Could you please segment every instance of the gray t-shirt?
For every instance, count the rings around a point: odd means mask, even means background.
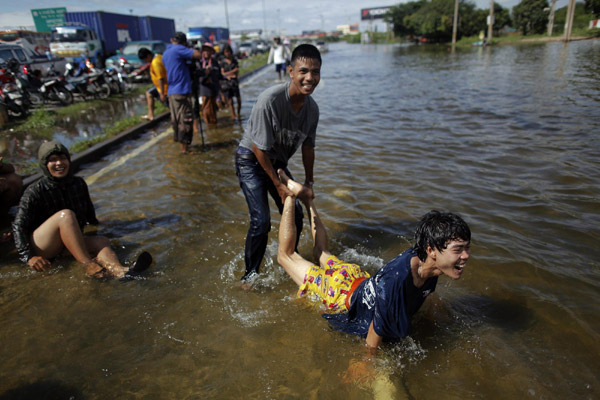
[[[251,150],[254,143],[260,150],[265,151],[271,160],[277,160],[287,165],[288,161],[303,143],[311,148],[315,146],[316,131],[319,118],[319,110],[317,105],[310,95],[306,96],[302,109],[296,115],[291,106],[289,92],[290,82],[272,87],[260,94],[253,108],[241,141],[240,146]]]

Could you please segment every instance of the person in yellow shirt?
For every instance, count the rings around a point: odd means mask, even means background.
[[[138,52],[138,56],[143,62],[151,64],[150,71],[151,79],[155,87],[150,88],[146,93],[146,97],[148,106],[148,114],[143,117],[149,120],[154,120],[154,99],[156,98],[160,100],[163,104],[168,105],[167,92],[168,87],[167,76],[167,72],[163,64],[161,54],[155,54],[147,48],[141,48]]]

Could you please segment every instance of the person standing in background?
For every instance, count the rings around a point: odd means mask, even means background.
[[[271,47],[268,58],[268,63],[275,63],[275,69],[278,74],[279,81],[286,75],[286,60],[288,60],[290,56],[288,47],[282,44],[280,37],[274,37],[274,43]]]
[[[169,106],[174,134],[174,141],[180,143],[182,153],[187,153],[193,137],[192,95],[192,81],[189,68],[186,62],[192,59],[200,59],[202,56],[200,52],[187,47],[187,38],[184,32],[176,32],[171,39],[171,43],[167,48],[163,55],[162,60],[167,72]]]
[[[146,63],[150,63],[150,75],[154,86],[147,91],[146,92],[146,96],[148,107],[148,114],[143,118],[150,120],[154,120],[154,99],[157,98],[164,104],[168,106],[167,97],[168,84],[167,77],[167,72],[162,60],[162,54],[154,54],[148,49],[143,47],[138,52],[138,57]]]

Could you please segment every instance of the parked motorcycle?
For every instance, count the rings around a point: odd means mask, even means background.
[[[105,71],[106,79],[110,87],[113,94],[121,93],[125,92],[126,88],[126,83],[123,78],[122,74],[117,69],[113,68],[107,68]]]
[[[106,98],[110,96],[110,88],[105,80],[102,72],[87,73],[87,68],[85,71],[80,68],[76,70],[71,63],[67,63],[65,67],[65,77],[68,83],[74,86],[73,94],[78,95],[86,99],[89,97],[98,98]]]
[[[43,97],[45,103],[47,101],[52,101],[57,102],[63,105],[68,105],[74,103],[74,97],[72,91],[74,87],[65,81],[64,77],[57,77],[55,78],[51,78],[44,81],[40,91]]]
[[[9,115],[13,117],[26,117],[29,113],[30,104],[23,93],[24,93],[13,73],[9,70],[7,66],[2,66],[0,69],[0,102],[4,107]]]
[[[93,89],[93,90],[99,98],[104,99],[108,98],[111,94],[111,89],[109,85],[103,72],[93,72],[88,75],[88,83],[89,87]]]
[[[7,61],[4,73],[11,82],[15,83],[22,97],[22,101],[27,110],[33,106],[37,106],[41,105],[43,101],[41,96],[32,85],[27,77],[19,68],[20,64],[16,59],[12,58]]]

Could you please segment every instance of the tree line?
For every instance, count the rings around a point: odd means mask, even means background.
[[[394,33],[399,36],[406,37],[423,37],[429,40],[439,42],[450,41],[452,37],[453,19],[455,4],[455,0],[418,0],[400,4],[391,8],[390,12],[385,17],[386,22],[393,24]],[[549,10],[550,6],[547,0],[523,0],[518,4],[511,11],[494,2],[494,33],[496,34],[507,28],[513,28],[525,35],[544,33],[547,29]],[[487,19],[489,15],[489,9],[477,9],[474,3],[467,0],[459,0],[458,23],[457,30],[459,38],[478,35],[482,31],[487,32]],[[576,15],[586,15],[579,24],[584,24],[593,17],[600,18],[600,0],[585,0],[585,3],[577,3]],[[558,10],[555,24],[558,28],[561,23]],[[562,22],[564,26],[564,17]]]

